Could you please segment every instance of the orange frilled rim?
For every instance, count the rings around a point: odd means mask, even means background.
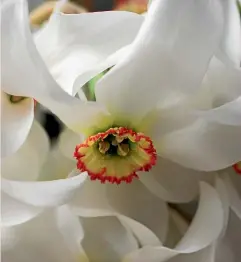
[[[233,165],[233,168],[237,174],[241,175],[241,161]]]
[[[73,156],[77,159],[77,168],[82,172],[87,172],[91,180],[100,180],[102,184],[106,182],[118,184],[122,182],[131,183],[134,178],[138,178],[137,171],[148,171],[155,165],[157,156],[156,155],[156,151],[150,138],[142,133],[134,132],[133,130],[123,127],[115,127],[107,130],[107,131],[98,133],[89,137],[81,144],[77,145]],[[99,145],[108,139],[110,137],[116,139],[119,141],[128,141],[129,151],[122,155],[110,154],[109,155],[107,149],[105,153],[101,152]]]

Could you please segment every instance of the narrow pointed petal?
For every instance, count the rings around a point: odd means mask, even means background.
[[[110,12],[104,12],[88,13],[67,15],[59,13],[53,14],[46,26],[35,34],[35,43],[46,64],[50,69],[52,75],[63,89],[71,95],[79,90],[73,90],[73,85],[76,78],[81,75],[94,70],[97,76],[98,70],[96,72],[96,65],[104,63],[106,59],[122,47],[131,43],[137,33],[144,18],[140,15],[131,12],[115,11]],[[46,38],[48,41],[48,45],[46,45]],[[124,26],[128,23],[128,27]],[[79,85],[79,88],[83,85]],[[87,81],[91,79],[90,77]]]
[[[2,35],[4,35],[1,46],[2,54],[2,83],[3,91],[10,94],[21,96],[32,97],[58,116],[61,120],[72,128],[78,131],[82,131],[88,129],[88,127],[96,125],[96,121],[108,114],[104,107],[92,102],[83,102],[76,98],[69,95],[55,82],[39,54],[33,41],[29,26],[27,3],[25,0],[16,0],[3,3],[1,8],[2,18]],[[14,78],[12,73],[14,71]]]
[[[136,180],[129,184],[112,185],[108,186],[107,184],[107,192],[108,200],[111,206],[116,212],[128,217],[142,224],[154,232],[161,242],[164,242],[167,233],[168,223],[168,211],[166,203],[158,198],[150,192],[137,180]],[[153,213],[155,214],[153,217]]]
[[[127,255],[125,261],[129,261],[134,262],[134,261],[143,262],[147,261],[152,262],[163,262],[176,256],[180,254],[191,254],[202,250],[207,247],[217,239],[222,230],[223,222],[223,213],[222,204],[218,195],[216,191],[210,186],[205,183],[201,183],[201,196],[198,210],[188,230],[185,235],[179,243],[174,249],[170,249],[165,247],[155,247],[147,246],[140,249]]]
[[[78,241],[82,238],[83,233],[80,228],[80,224],[66,216],[62,212],[61,217],[53,211],[48,211],[26,223],[11,227],[2,227],[2,257],[3,261],[20,262],[38,262],[42,261],[61,262],[65,262],[67,261],[74,262],[78,261],[78,256],[80,257],[81,253],[81,249],[76,251],[70,249],[66,243],[67,240],[73,244],[77,245]],[[66,229],[66,225],[69,230],[75,229],[75,234],[71,234],[71,238],[67,237],[65,233]],[[62,226],[64,222],[65,226]]]
[[[219,1],[197,1],[189,0],[184,2],[165,0],[154,1],[147,13],[145,20],[136,38],[129,54],[125,56],[121,62],[108,73],[98,84],[96,90],[96,99],[103,104],[112,112],[118,115],[124,115],[134,121],[136,121],[149,111],[161,98],[165,100],[169,99],[173,94],[186,94],[197,89],[207,69],[209,61],[213,55],[219,43],[222,27],[222,22],[221,7]]]
[[[163,157],[171,160],[186,167],[204,171],[211,171],[225,168],[238,162],[241,158],[241,141],[240,139],[241,127],[237,126],[230,126],[202,120],[199,119],[193,124],[185,128],[173,132],[161,138],[158,144],[158,153]]]
[[[83,226],[85,236],[82,242],[83,247],[91,262],[92,261],[104,262],[108,261],[115,262],[122,261],[122,258],[128,253],[132,251],[137,250],[138,246],[136,241],[133,235],[120,223],[116,217],[101,217],[97,218],[85,218],[81,219]]]
[[[192,200],[198,196],[199,190],[199,181],[205,179],[209,174],[204,172],[200,172],[190,169],[183,167],[172,162],[158,157],[156,165],[147,173],[140,174],[140,181],[154,194],[165,201],[172,202],[180,203],[184,202],[188,202]]]
[[[31,128],[34,117],[34,103],[32,99],[24,99],[20,101],[15,103],[10,101],[11,96],[1,91],[1,157],[5,157],[10,155],[10,154],[14,153],[21,147],[25,140]]]
[[[49,148],[49,140],[45,131],[40,125],[36,120],[32,126],[31,130],[26,140],[19,150],[15,153],[3,159],[1,165],[2,176],[7,179],[27,181],[33,181],[37,179],[39,175],[39,171],[41,168],[46,158]]]

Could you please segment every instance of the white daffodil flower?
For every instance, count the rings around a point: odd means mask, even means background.
[[[48,23],[43,28],[33,35],[36,46],[31,43],[32,47],[27,47],[28,39],[32,38],[28,27],[29,21],[28,13],[26,9],[27,2],[20,0],[2,1],[1,6],[2,27],[1,30],[2,37],[1,50],[1,103],[2,110],[1,119],[1,139],[2,143],[1,148],[1,156],[4,157],[16,151],[23,143],[26,138],[31,127],[34,115],[33,109],[34,105],[33,100],[25,97],[35,97],[32,91],[40,85],[47,89],[49,88],[47,83],[43,79],[43,75],[37,67],[42,66],[42,61],[39,63],[35,61],[34,54],[36,47],[39,51],[56,81],[62,86],[64,90],[69,91],[77,75],[81,72],[91,70],[99,64],[106,62],[111,66],[115,64],[118,58],[116,55],[112,56],[118,49],[132,42],[143,20],[142,16],[133,13],[123,12],[117,12],[89,13],[82,16],[66,16],[62,21],[62,14],[58,11],[61,7],[63,1],[58,5],[55,12]],[[31,91],[28,95],[23,95],[22,88]],[[31,61],[24,60],[29,55]],[[74,35],[77,29],[79,35]],[[129,27],[124,27],[127,22]]]
[[[166,261],[171,258],[175,259],[179,258],[181,259],[176,261],[194,261],[190,258],[196,258],[195,261],[204,261],[201,259],[212,247],[222,231],[224,220],[224,214],[221,200],[215,189],[204,183],[201,186],[201,196],[198,210],[190,226],[177,212],[170,210],[170,214],[168,236],[163,241],[153,242],[153,238],[143,230],[145,227],[138,224],[135,226],[122,217],[115,217],[111,216],[95,218],[82,218],[79,221],[78,217],[73,215],[70,208],[66,205],[53,210],[46,211],[31,220],[19,225],[2,227],[2,257],[4,261],[18,262],[43,261],[69,262],[81,261],[96,262],[151,261]],[[158,232],[153,232],[154,236]]]
[[[21,77],[17,78],[21,86],[20,95],[29,94],[52,111],[69,127],[84,136],[85,140],[79,141],[75,150],[75,155],[80,172],[87,171],[92,181],[98,179],[103,183],[107,182],[119,184],[124,181],[128,183],[145,171],[159,172],[157,167],[166,159],[176,162],[186,167],[204,171],[210,171],[227,167],[240,160],[241,156],[240,134],[241,130],[239,109],[240,99],[236,97],[216,109],[210,104],[209,91],[207,97],[203,97],[203,90],[200,86],[206,84],[203,80],[211,59],[217,51],[223,38],[224,20],[223,6],[219,0],[210,2],[189,0],[182,4],[176,1],[159,0],[153,2],[146,16],[143,24],[131,47],[127,53],[121,49],[101,63],[80,73],[68,94],[74,94],[76,90],[98,73],[113,65],[112,59],[123,55],[123,59],[98,82],[95,92],[96,102],[84,101],[69,95],[56,84],[36,49],[31,37],[26,19],[26,1],[17,1],[8,7],[14,10],[18,4],[18,15],[11,20],[12,25],[22,25],[12,27],[16,29],[14,35],[18,40],[19,48],[14,55],[6,47],[6,54],[13,59],[5,61],[9,69],[20,65],[20,54],[24,56],[25,65],[30,67],[21,71]],[[70,27],[76,28],[77,21],[83,14],[66,16],[62,15],[55,16],[69,29],[62,36],[75,33]],[[195,188],[191,194],[187,193],[181,202],[189,201],[198,193]],[[9,32],[4,39],[11,47],[14,43]],[[168,187],[163,190],[165,194],[163,199],[171,198]],[[12,83],[16,79],[8,78],[8,87],[13,87]],[[178,193],[170,200],[178,203]],[[216,120],[222,112],[224,116],[221,121]],[[65,38],[78,43],[73,36]],[[234,82],[239,83],[239,70]],[[144,173],[143,177],[151,177],[151,175]],[[191,172],[184,169],[182,173]],[[156,182],[159,178],[150,180]],[[178,183],[173,187],[178,189]],[[179,171],[177,166],[174,173]],[[234,89],[234,84],[229,88]],[[57,42],[53,41],[53,47]],[[82,52],[80,47],[77,51]]]

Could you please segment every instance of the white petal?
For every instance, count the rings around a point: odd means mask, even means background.
[[[76,162],[74,158],[70,159],[63,155],[58,149],[54,148],[49,153],[46,161],[40,170],[38,180],[43,181],[47,181],[59,179],[65,179],[70,176],[71,173],[72,175],[72,171],[76,168]]]
[[[108,201],[114,210],[122,215],[126,216],[142,224],[154,232],[159,239],[164,242],[167,233],[168,225],[168,211],[166,203],[158,198],[147,190],[137,179],[130,184],[111,185],[107,185],[107,193]]]
[[[108,202],[108,199],[106,193],[106,185],[101,184],[99,181],[92,181],[88,178],[87,178],[81,189],[76,194],[74,198],[70,201],[69,205],[74,213],[82,217],[89,217],[106,216],[115,214],[115,212],[111,207]]]
[[[153,231],[152,231],[147,227],[133,219],[130,218],[126,216],[120,215],[118,215],[118,217],[122,224],[129,228],[138,240],[138,244],[139,242],[141,246],[150,245],[155,246],[161,245],[161,241],[160,240]]]
[[[43,209],[39,207],[32,206],[19,201],[11,197],[7,194],[3,192],[1,192],[1,225],[4,226],[9,226],[23,223],[31,219],[41,213]]]
[[[107,262],[116,262],[120,261],[126,254],[138,248],[137,242],[133,236],[123,226],[116,217],[101,217],[97,218],[86,218],[81,220],[83,225],[85,236],[82,242],[82,246],[90,259],[90,261]]]
[[[53,207],[64,204],[70,200],[73,196],[76,191],[81,190],[80,188],[81,184],[85,181],[87,174],[83,173],[78,176],[65,179],[55,180],[56,181],[26,182],[12,181],[10,180],[2,179],[2,191],[15,199],[28,204],[39,207]]]
[[[84,73],[94,70],[97,76],[96,66],[102,63],[111,55],[124,46],[131,43],[136,35],[143,20],[142,16],[131,12],[115,11],[109,12],[86,13],[75,15],[66,15],[59,13],[53,15],[47,25],[35,35],[35,42],[38,50],[42,56],[50,70],[53,76],[65,91],[72,95],[73,93],[73,85],[76,78]],[[82,86],[81,84],[75,92]],[[128,27],[124,26],[128,23]],[[48,42],[46,45],[46,38]]]
[[[241,197],[238,192],[235,186],[230,178],[231,177],[225,176],[225,184],[227,188],[229,197],[229,200],[231,208],[239,218],[240,220],[241,218]],[[237,181],[237,185],[240,185],[241,182],[239,181]],[[240,181],[240,178],[239,179]]]
[[[197,113],[198,115],[203,117],[208,120],[217,122],[222,124],[233,125],[241,126],[241,96],[231,102],[228,103],[223,105],[223,106],[218,107],[211,110],[206,111]],[[240,83],[241,85],[241,80]]]
[[[159,154],[165,158],[167,158],[186,167],[192,168],[197,170],[210,171],[222,169],[235,163],[241,159],[241,142],[240,137],[241,131],[241,127],[222,125],[217,123],[209,122],[202,120],[198,120],[192,125],[188,126],[188,127],[171,133],[165,136],[160,140],[158,145]]]
[[[241,26],[239,10],[237,6],[237,4],[236,0],[228,0],[224,1],[219,1],[222,3],[224,15],[224,24],[223,35],[221,41],[220,47],[217,53],[217,56],[223,61],[228,64],[239,67],[240,66],[241,58]]]
[[[126,261],[134,261],[143,262],[147,261],[152,262],[161,262],[176,256],[179,254],[187,254],[196,252],[208,247],[211,243],[217,239],[222,230],[223,222],[223,213],[222,204],[216,191],[211,187],[205,183],[201,183],[201,196],[198,210],[187,232],[175,249],[170,249],[163,247],[155,247],[147,246],[142,248],[137,251],[131,253],[126,257]]]
[[[2,6],[1,10],[2,14],[2,31],[3,39],[1,47],[2,53],[2,82],[3,90],[8,93],[21,96],[28,96],[34,98],[53,112],[64,122],[77,131],[84,130],[91,126],[100,124],[95,122],[101,117],[106,116],[107,112],[104,108],[96,103],[90,102],[83,102],[76,98],[70,96],[63,90],[57,84],[52,77],[37,51],[30,32],[27,7],[27,4],[25,0],[14,0],[9,2],[5,2]]]
[[[129,119],[137,121],[140,118],[155,105],[160,99],[166,100],[175,93],[187,93],[197,89],[206,71],[210,59],[218,44],[222,28],[221,7],[218,1],[197,1],[189,0],[184,2],[165,0],[160,1],[154,1],[147,13],[145,20],[133,45],[130,53],[101,80],[97,86],[96,91],[96,99],[107,107],[111,112]]]
[[[179,165],[159,157],[158,156],[157,163],[148,173],[144,172],[140,175],[140,181],[153,193],[157,196],[166,201],[171,202],[188,202],[194,199],[198,195],[199,191],[199,181],[210,174],[203,172],[199,172],[191,169],[185,168]]]
[[[164,245],[170,248],[172,248],[176,246],[176,245],[184,235],[186,232],[188,228],[188,223],[185,219],[185,218],[180,215],[180,213],[175,210],[171,208],[169,208],[169,214],[170,212],[169,221],[169,225],[167,237],[165,242]]]
[[[56,223],[56,214],[52,212],[47,212],[26,223],[12,227],[7,227],[3,228],[2,242],[4,243],[2,250],[2,257],[3,261],[20,262],[38,262],[42,261],[61,262],[67,262],[65,261],[76,262],[77,260],[77,255],[80,255],[80,253],[73,253],[73,251],[69,249],[63,236],[61,232],[62,229],[61,226]],[[76,243],[82,237],[78,227],[75,227],[76,234],[72,235],[72,242],[75,238]],[[73,227],[72,219],[67,222],[71,231]],[[80,234],[76,235],[79,230]],[[66,219],[62,217],[61,220]]]
[[[218,243],[216,253],[217,258],[216,258],[218,262],[227,262],[225,261],[235,262],[239,261],[239,260],[241,256],[240,244],[241,238],[241,219],[234,214],[236,213],[230,212],[230,214],[228,226],[225,235]]]
[[[32,99],[25,99],[21,101],[16,103],[10,102],[10,97],[5,93],[1,91],[1,157],[5,157],[13,153],[19,149],[24,142],[31,128],[34,116],[34,103]]]
[[[79,144],[80,144],[84,141],[84,137],[82,135],[74,133],[74,132],[69,129],[66,129],[60,134],[58,146],[63,155],[73,160],[76,160],[74,159],[74,155],[75,147]]]
[[[2,176],[9,179],[18,180],[35,180],[39,177],[39,172],[46,157],[49,149],[49,141],[46,133],[39,123],[35,121],[28,136],[26,140],[19,150],[14,154],[2,159]]]

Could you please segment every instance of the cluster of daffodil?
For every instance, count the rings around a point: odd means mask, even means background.
[[[63,1],[57,2],[55,9],[47,23],[34,33],[30,30],[27,0],[2,0],[1,5],[1,131],[2,261],[7,262],[225,262],[239,262],[241,257],[241,69],[241,21],[237,0],[154,0],[149,3],[147,12],[143,15],[131,12],[119,11],[73,14],[62,14]],[[55,146],[50,146],[48,137],[35,117],[35,101],[44,106],[64,123],[65,128]]]

